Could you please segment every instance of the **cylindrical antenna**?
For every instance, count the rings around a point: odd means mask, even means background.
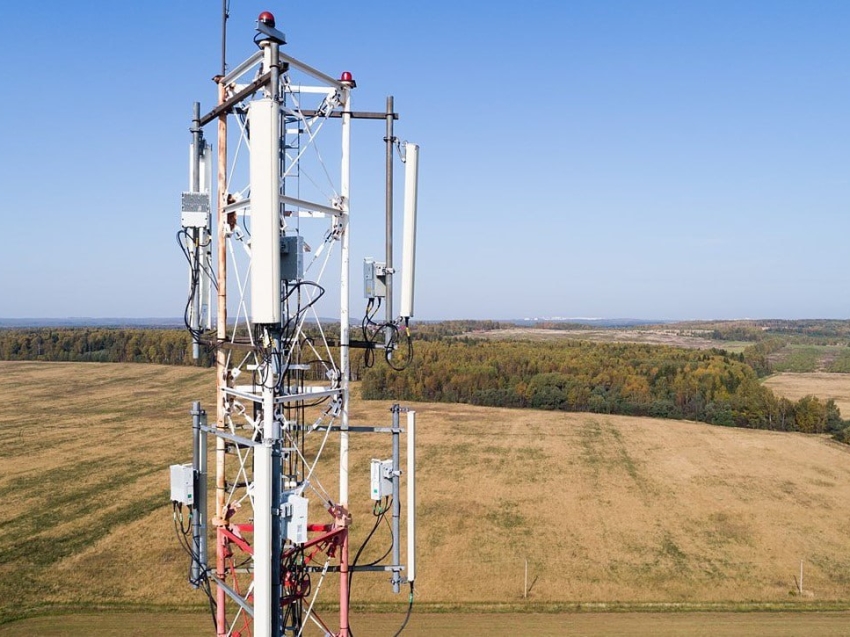
[[[416,573],[416,478],[415,455],[415,411],[407,411],[407,555],[407,579],[411,584],[414,580]]]
[[[400,315],[406,319],[414,316],[414,292],[417,202],[419,145],[407,142],[405,146],[405,179],[402,277],[401,306]]]

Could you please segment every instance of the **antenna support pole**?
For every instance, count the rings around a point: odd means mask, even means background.
[[[385,239],[386,243],[385,264],[386,271],[385,278],[386,286],[385,313],[385,321],[390,324],[394,319],[393,306],[393,188],[394,132],[394,96],[388,96],[386,103],[386,135],[384,139],[386,146],[386,179],[385,202]],[[386,345],[390,346],[392,339],[392,333],[386,329]]]
[[[401,510],[400,491],[400,408],[399,404],[393,404],[392,409],[392,517],[391,525],[393,537],[392,552],[392,559],[393,569],[391,582],[394,593],[399,593],[401,580],[400,571],[400,514]]]

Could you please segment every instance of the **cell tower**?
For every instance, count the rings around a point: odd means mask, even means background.
[[[412,316],[419,146],[399,143],[392,131],[397,115],[389,96],[385,112],[353,112],[350,99],[356,84],[350,72],[332,77],[282,52],[285,38],[271,13],[262,12],[256,24],[258,52],[216,78],[219,104],[204,116],[195,103],[190,158],[190,190],[183,194],[179,239],[190,266],[190,291],[185,313],[197,358],[206,347],[216,352],[216,421],[210,424],[200,402],[193,403],[193,463],[171,466],[171,493],[178,535],[191,560],[189,583],[207,593],[217,635],[289,636],[315,634],[349,636],[350,575],[357,570],[385,572],[395,593],[409,585],[411,606],[415,573],[415,413],[395,405],[387,426],[359,426],[349,423],[351,350],[361,348],[368,362],[380,351],[392,367],[403,367],[412,355],[408,322]],[[352,339],[349,307],[350,145],[352,121],[362,119],[386,122],[386,254],[383,263],[368,258],[364,265],[365,316],[357,323],[361,339]],[[389,447],[388,459],[372,459],[370,488],[376,527],[387,514],[392,531],[392,548],[384,559],[363,567],[350,558],[349,439],[352,434],[377,437]],[[405,162],[405,178],[401,302],[400,316],[393,315],[393,165],[396,154]],[[321,322],[318,311],[329,312],[322,281],[338,258],[339,326]],[[319,614],[317,603],[328,573],[339,573],[338,624]],[[406,436],[407,563],[401,563],[401,435]],[[326,451],[338,445],[338,494],[332,494],[321,484],[336,467],[325,460]],[[217,154],[215,161],[203,135],[204,127],[217,122]],[[328,154],[318,143],[337,129],[340,145]],[[212,165],[217,170],[216,223],[212,225]],[[208,440],[214,439],[215,468],[208,468]],[[214,293],[217,300],[214,325],[210,306]],[[374,320],[382,304],[386,320]]]

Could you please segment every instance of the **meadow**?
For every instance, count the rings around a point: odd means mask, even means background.
[[[833,398],[845,419],[850,418],[850,374],[842,373],[818,372],[799,373],[789,372],[775,373],[764,380],[763,384],[771,389],[778,395],[794,400],[798,400],[807,395],[812,395],[826,399]]]
[[[622,611],[664,608],[695,610],[844,610],[850,607],[850,510],[850,448],[823,436],[737,429],[680,421],[608,415],[410,403],[419,415],[420,563],[415,620],[443,622],[452,610],[555,611],[609,604]],[[196,618],[202,635],[209,626],[203,596],[185,583],[187,564],[174,536],[168,489],[168,465],[190,460],[192,400],[212,406],[213,372],[207,369],[131,364],[1,362],[0,404],[5,406],[0,428],[0,487],[5,511],[0,523],[0,623],[22,618],[127,611]],[[381,575],[358,574],[351,597],[359,611],[393,611],[387,620],[395,627],[406,609],[406,595],[394,596]],[[352,493],[363,493],[362,504],[354,509],[353,546],[370,528],[368,505],[369,459],[377,452],[375,440],[355,437],[352,454]],[[353,399],[352,424],[386,424],[390,403]],[[825,626],[818,634],[830,634],[829,622],[846,623],[846,615],[804,614]],[[329,472],[319,477],[332,492],[336,469],[331,455]],[[565,634],[587,634],[566,632],[564,617],[542,614]],[[530,589],[524,598],[524,566],[529,561]],[[0,634],[9,634],[32,624],[11,623]],[[796,584],[802,561],[804,570],[803,595]],[[510,617],[481,620],[509,626]],[[684,634],[652,628],[646,634]],[[442,610],[427,620],[418,613]],[[51,635],[47,627],[29,632]],[[374,548],[382,553],[384,538]]]

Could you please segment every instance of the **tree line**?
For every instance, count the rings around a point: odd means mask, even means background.
[[[192,359],[191,337],[185,330],[177,329],[62,328],[41,328],[37,329],[0,329],[0,360],[22,360],[96,362],[124,362],[211,366],[214,362],[214,356],[206,350],[199,361]]]
[[[705,333],[712,338],[719,340],[734,341],[758,341],[777,336],[791,337],[795,342],[846,342],[850,335],[850,320],[826,319],[783,320],[778,319],[762,319],[758,320],[712,321],[694,321],[665,325],[666,329],[677,329]]]
[[[192,338],[184,328],[99,328],[72,328],[0,329],[0,360],[19,361],[98,362],[141,363],[211,367],[215,365],[215,351],[209,346],[201,346],[199,359],[192,358]],[[364,366],[362,350],[354,350],[351,355],[352,378],[357,381]],[[334,336],[338,333],[338,326],[327,326],[324,333]]]
[[[784,345],[783,339],[775,337],[761,339],[737,355],[719,349],[698,350],[646,344],[598,343],[576,340],[553,341],[487,340],[468,336],[469,332],[507,327],[495,322],[458,321],[425,325],[415,344],[415,357],[401,373],[380,362],[367,369],[362,350],[352,350],[352,379],[362,379],[362,392],[365,399],[379,399],[460,402],[478,405],[592,412],[695,420],[720,425],[814,433],[839,432],[846,426],[835,403],[808,396],[796,402],[777,396],[758,380],[770,371],[769,355]],[[17,360],[153,363],[175,365],[213,366],[214,353],[205,347],[198,362],[191,357],[191,337],[182,329],[42,328],[0,330],[0,360]]]
[[[748,359],[769,367],[766,357],[771,345],[758,344],[758,349],[737,355],[720,350],[698,350],[646,344],[601,343],[573,340],[553,342],[513,341],[493,341],[464,338],[419,342],[416,357],[404,372],[395,372],[379,365],[364,371],[362,387],[363,398],[455,402],[488,406],[517,407],[687,419],[728,426],[815,433],[838,432],[846,426],[833,400],[823,401],[811,396],[795,401],[779,397],[760,383],[757,371],[748,363]]]

